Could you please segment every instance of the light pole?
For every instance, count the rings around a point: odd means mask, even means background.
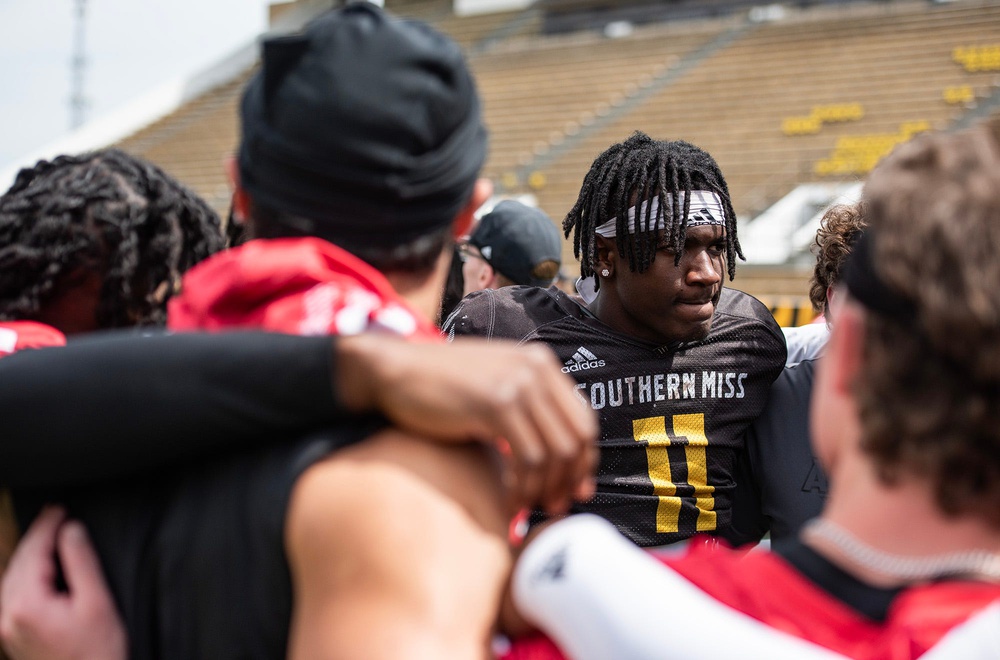
[[[70,107],[70,128],[75,129],[84,123],[88,103],[84,93],[84,75],[86,66],[85,33],[86,0],[76,0],[76,17],[73,47],[73,54],[71,60],[71,93],[69,101]]]

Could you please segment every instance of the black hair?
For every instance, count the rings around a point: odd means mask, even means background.
[[[336,232],[336,223],[321,223],[276,209],[271,206],[251,199],[250,206],[249,238],[269,239],[274,238],[314,237],[332,243],[364,261],[382,273],[394,272],[417,273],[429,272],[437,262],[448,243],[453,240],[451,225],[443,227],[407,242],[392,246],[378,245],[378,234],[373,234],[374,241],[361,245],[346,240]]]
[[[448,318],[461,301],[464,294],[464,283],[463,262],[458,245],[453,246],[450,267],[443,294],[439,316],[439,325],[443,325],[444,321]]]
[[[563,222],[564,236],[573,235],[574,254],[581,264],[581,276],[588,277],[595,275],[596,243],[596,228],[612,218],[618,218],[616,241],[619,252],[626,257],[632,271],[644,272],[654,260],[661,237],[648,207],[644,231],[628,232],[627,216],[629,208],[658,195],[660,211],[667,218],[681,220],[667,222],[666,240],[676,253],[675,263],[679,264],[685,243],[691,191],[701,189],[712,191],[720,197],[724,206],[727,250],[727,268],[730,279],[734,278],[736,258],[744,259],[738,240],[736,217],[726,182],[717,163],[707,152],[687,142],[654,140],[638,130],[623,142],[611,146],[596,158],[585,178],[577,201]],[[666,194],[684,192],[684,209],[680,208],[677,194],[672,196],[672,204],[667,204]]]
[[[219,216],[203,201],[151,163],[113,148],[75,156],[63,155],[21,170],[10,188],[0,200],[0,320],[32,319],[37,317],[48,299],[64,284],[88,269],[104,273],[97,313],[97,323],[104,328],[166,324],[166,304],[186,270],[226,245]]]

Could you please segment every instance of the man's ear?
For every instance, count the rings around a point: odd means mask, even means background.
[[[865,329],[864,313],[859,306],[848,298],[838,304],[836,324],[833,329],[826,352],[826,364],[824,368],[831,370],[831,383],[837,393],[852,397],[853,384],[858,376],[862,364]]]
[[[498,275],[495,269],[489,263],[485,263],[479,274],[479,289],[492,289],[497,288],[498,280]]]
[[[232,192],[233,219],[242,224],[246,224],[249,217],[250,210],[249,197],[240,184],[239,169],[237,157],[234,153],[225,159],[225,168]]]
[[[828,325],[832,322],[832,310],[835,298],[839,299],[839,295],[837,292],[837,288],[834,284],[827,287],[825,296],[826,302],[824,316]]]
[[[493,192],[493,185],[491,180],[484,178],[478,178],[475,183],[472,194],[467,204],[462,209],[456,217],[452,227],[453,234],[456,239],[465,236],[471,227],[475,212],[489,199]]]
[[[601,236],[596,236],[595,245],[595,256],[594,269],[599,275],[606,269],[612,274],[614,274],[618,259],[618,250],[615,239]]]

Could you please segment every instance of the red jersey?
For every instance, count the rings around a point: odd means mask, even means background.
[[[24,349],[66,345],[65,336],[58,330],[50,326],[41,323],[30,321],[9,321],[0,323],[0,358]]]
[[[880,621],[866,616],[817,585],[779,555],[771,553],[745,553],[698,544],[688,550],[685,555],[666,558],[654,555],[632,556],[636,548],[623,549],[586,530],[582,537],[579,528],[558,536],[558,524],[551,531],[548,548],[529,561],[530,568],[515,580],[530,585],[530,593],[541,606],[542,618],[557,637],[570,646],[577,641],[578,652],[599,642],[604,652],[617,648],[643,649],[642,657],[652,657],[648,650],[663,647],[663,658],[671,658],[670,643],[676,644],[682,657],[692,657],[692,645],[676,635],[685,629],[671,630],[670,611],[683,612],[706,624],[701,630],[690,630],[707,649],[715,643],[703,638],[713,619],[720,635],[725,635],[726,626],[738,623],[722,610],[740,612],[774,630],[807,641],[839,655],[860,660],[916,660],[950,631],[1000,598],[1000,584],[953,580],[911,587],[892,595]],[[539,636],[516,640],[502,656],[503,660],[553,660],[565,657],[551,640]],[[663,630],[647,621],[642,626],[620,625],[621,621],[634,619],[653,600],[667,619]],[[780,639],[753,634],[742,640],[760,656],[761,644],[782,643]],[[593,573],[610,562],[612,577],[602,579]],[[596,608],[594,615],[579,616],[579,608]],[[737,640],[748,631],[736,625]],[[672,576],[672,580],[660,581],[655,573]],[[679,588],[686,580],[695,591]],[[583,548],[587,541],[598,549]],[[790,647],[779,657],[789,657]],[[646,560],[653,556],[660,564]]]
[[[911,587],[901,592],[892,602],[885,621],[877,622],[868,619],[815,585],[775,553],[751,553],[747,555],[727,550],[711,550],[704,547],[695,547],[682,558],[662,560],[671,568],[717,600],[774,628],[815,643],[852,658],[864,660],[912,660],[920,657],[946,633],[1000,597],[1000,585],[979,582],[951,580]]]
[[[368,264],[333,244],[316,238],[257,240],[210,257],[190,270],[183,278],[182,291],[169,302],[168,326],[174,330],[253,328],[303,335],[350,335],[371,331],[383,331],[418,340],[442,340],[437,328],[399,296],[381,273]]]

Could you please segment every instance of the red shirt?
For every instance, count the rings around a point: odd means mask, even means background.
[[[300,335],[349,335],[369,331],[386,331],[411,339],[442,341],[440,333],[434,325],[399,296],[381,273],[353,255],[325,241],[314,238],[254,240],[240,247],[214,255],[190,270],[183,278],[181,293],[170,301],[168,309],[168,327],[179,330],[238,328],[256,328]]]
[[[868,619],[813,583],[778,555],[764,552],[746,553],[694,543],[682,557],[657,558],[665,564],[665,570],[673,570],[721,603],[758,620],[773,628],[817,644],[837,653],[860,660],[915,660],[925,653],[949,631],[1000,598],[1000,585],[969,581],[948,581],[911,587],[895,598],[884,621],[878,622]],[[545,637],[532,637],[515,641],[502,660],[556,660],[564,657],[555,644]],[[626,601],[628,594],[615,594]],[[683,602],[676,602],[676,607],[684,607]]]
[[[63,346],[66,342],[65,336],[58,330],[50,326],[41,323],[30,321],[11,321],[7,322],[0,322],[0,358],[24,349],[49,347],[54,346]]]

